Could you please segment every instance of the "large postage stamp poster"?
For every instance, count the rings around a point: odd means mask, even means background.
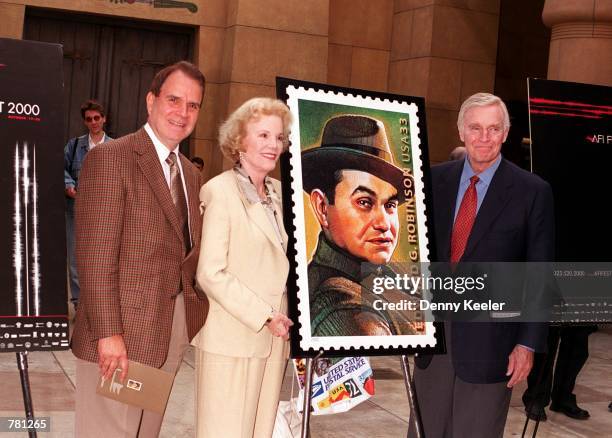
[[[439,337],[431,318],[406,303],[423,298],[424,291],[411,294],[383,287],[381,279],[406,274],[419,277],[425,263],[430,261],[431,235],[427,228],[429,181],[429,165],[426,144],[424,104],[423,99],[342,88],[279,78],[276,83],[279,97],[286,101],[294,117],[290,139],[289,153],[282,161],[285,223],[293,244],[288,247],[293,269],[289,280],[290,315],[298,321],[292,333],[292,355],[299,356],[322,350],[331,355],[354,355],[402,353],[434,349]]]

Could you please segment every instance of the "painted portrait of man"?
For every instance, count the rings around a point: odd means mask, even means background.
[[[330,118],[324,125],[320,145],[302,152],[303,186],[309,197],[312,209],[321,229],[314,254],[308,266],[308,279],[310,298],[311,331],[313,336],[369,336],[406,334],[406,321],[398,321],[400,314],[391,314],[373,302],[383,298],[362,285],[366,275],[362,263],[384,266],[389,263],[399,241],[400,220],[398,214],[398,206],[405,201],[403,194],[404,175],[402,169],[395,165],[383,122],[369,116],[344,114]]]

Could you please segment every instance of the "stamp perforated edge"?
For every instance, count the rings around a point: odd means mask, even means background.
[[[299,118],[299,99],[361,107],[408,114],[410,126],[410,144],[413,167],[412,168],[415,187],[415,196],[420,262],[429,261],[428,240],[426,232],[425,198],[424,181],[419,122],[417,104],[350,93],[335,92],[289,85],[286,89],[288,106],[295,118],[290,136],[290,163],[291,197],[293,204],[293,218],[295,230],[296,274],[299,321],[300,325],[299,333],[301,337],[300,345],[303,350],[322,348],[326,350],[356,348],[394,348],[433,347],[436,343],[434,326],[432,322],[425,322],[425,335],[359,336],[346,336],[312,337],[311,334],[307,266],[306,240],[299,235],[305,228],[301,158],[301,148]]]

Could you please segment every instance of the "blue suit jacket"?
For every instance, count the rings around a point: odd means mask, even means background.
[[[477,215],[461,261],[466,262],[533,262],[552,261],[554,256],[554,216],[552,191],[548,183],[537,176],[521,169],[503,158],[493,178]],[[506,373],[509,355],[517,343],[541,352],[546,347],[547,323],[452,322],[451,342],[453,364],[457,376],[469,383],[493,383],[507,380]],[[464,161],[454,161],[432,167],[432,190],[436,246],[438,261],[445,262],[450,260],[450,245],[458,187]],[[417,357],[417,366],[427,368],[432,356]]]

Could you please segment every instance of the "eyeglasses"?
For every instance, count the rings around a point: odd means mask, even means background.
[[[85,117],[85,121],[89,123],[93,121],[98,122],[102,117],[100,115],[96,115],[92,117],[90,116]]]

